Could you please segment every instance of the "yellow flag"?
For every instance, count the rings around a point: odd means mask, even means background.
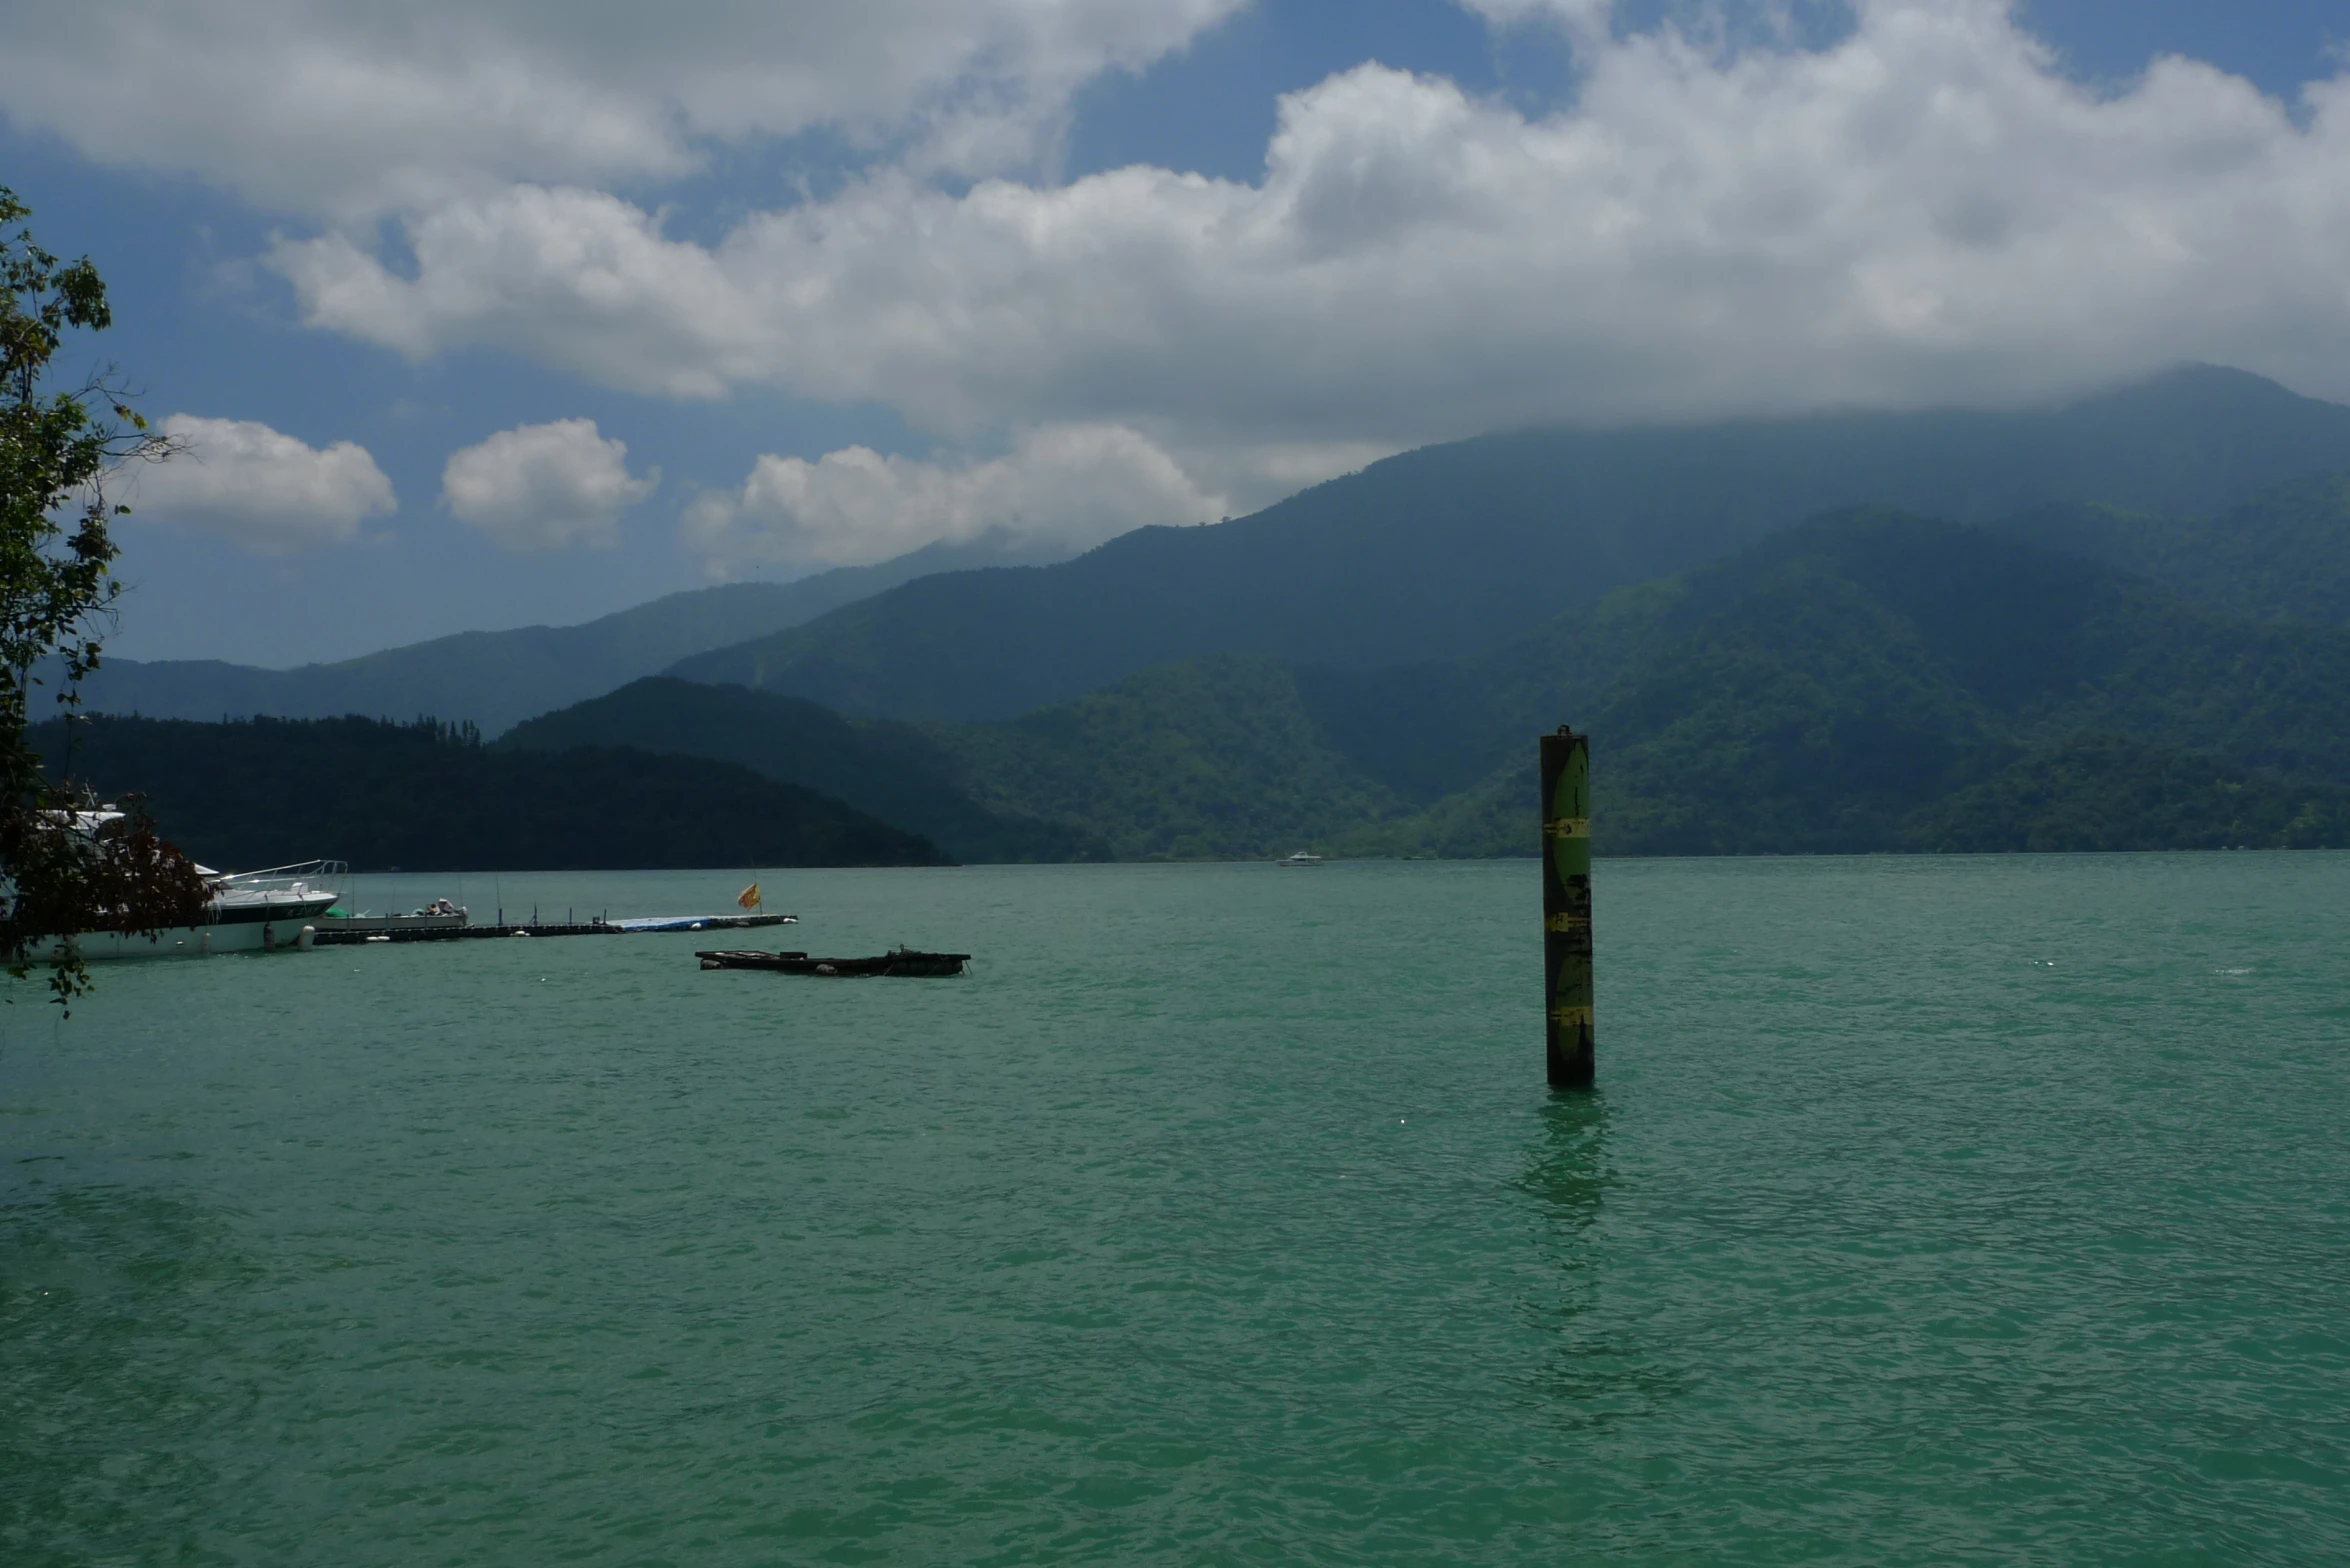
[[[758,883],[754,882],[739,895],[737,900],[738,906],[747,910],[760,907],[762,903],[761,891]]]

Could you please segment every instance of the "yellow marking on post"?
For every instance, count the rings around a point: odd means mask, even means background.
[[[1589,818],[1585,817],[1572,817],[1547,820],[1542,826],[1546,836],[1556,838],[1588,838],[1590,834]]]
[[[1562,1005],[1553,1008],[1550,1015],[1552,1022],[1562,1029],[1581,1027],[1588,1028],[1594,1025],[1593,1008],[1589,1006],[1572,1006]]]
[[[1590,917],[1567,914],[1559,914],[1549,918],[1546,923],[1546,930],[1553,933],[1570,934],[1580,931],[1589,931],[1592,922]]]

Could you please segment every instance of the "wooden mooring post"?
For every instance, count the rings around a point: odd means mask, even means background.
[[[1590,780],[1588,738],[1562,725],[1556,733],[1540,737],[1546,1001],[1547,1079],[1553,1087],[1588,1087],[1594,1080],[1593,926],[1590,875]]]

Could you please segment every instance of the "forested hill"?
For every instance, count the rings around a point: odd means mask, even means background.
[[[711,758],[748,767],[769,777],[851,800],[868,812],[929,838],[959,862],[1018,862],[1108,859],[1108,846],[1097,835],[1061,821],[980,806],[958,782],[956,764],[934,739],[911,726],[883,721],[851,721],[812,702],[740,688],[651,677],[567,709],[522,723],[495,744],[498,750],[558,751],[585,746],[623,746],[645,751]]]
[[[2039,504],[2078,502],[2194,518],[2236,507],[2266,488],[2321,469],[2350,469],[2350,409],[2302,398],[2249,374],[2198,367],[2056,409],[2024,412],[1864,414],[1665,429],[1530,432],[1418,449],[1217,528],[1138,530],[1061,566],[932,575],[770,637],[680,661],[674,674],[804,696],[849,713],[937,719],[1007,719],[1163,663],[1230,651],[1337,669],[1363,669],[1460,657],[1525,636],[1552,617],[1625,585],[1715,562],[1808,515],[1850,504],[1888,504],[1963,521],[1990,521]]]
[[[83,687],[86,711],[203,720],[251,716],[324,717],[354,714],[405,719],[431,714],[449,722],[471,722],[493,736],[522,719],[591,697],[666,668],[681,658],[787,628],[922,575],[1000,562],[1058,559],[1065,551],[1021,547],[999,532],[966,544],[932,546],[878,565],[835,569],[789,584],[738,583],[674,594],[579,625],[461,633],[341,661],[278,670],[207,660],[141,662],[109,659]]]
[[[2039,508],[2008,520],[2003,530],[2142,575],[2201,605],[2248,618],[2350,626],[2350,472],[2313,474],[2271,489],[2214,517],[2196,518],[2149,514],[2108,506],[2073,503]]]
[[[98,716],[76,722],[70,740],[59,720],[35,727],[32,745],[51,769],[88,782],[105,797],[144,792],[163,834],[205,864],[243,870],[316,858],[344,859],[363,870],[677,869],[940,864],[946,859],[933,844],[814,791],[775,781],[733,764],[609,747],[547,752],[486,750],[472,733],[433,723],[392,724],[358,718],[204,723]]]
[[[1002,724],[929,726],[983,804],[1072,821],[1101,834],[1122,857],[1264,855],[1306,844],[1350,854],[1527,854],[1535,818],[1532,737],[1569,719],[1593,735],[1596,847],[1603,853],[1782,853],[1922,849],[2081,849],[2350,844],[2350,633],[2214,615],[2136,577],[1979,528],[1870,509],[1806,523],[1714,568],[1629,589],[1504,651],[1397,671],[1312,671],[1253,656],[1225,656],[1152,669],[1102,691]]]
[[[1566,720],[1591,731],[1598,776],[1595,847],[1616,855],[2350,845],[2350,630],[2209,610],[2137,575],[1992,530],[1879,509],[1832,514],[1782,531],[1724,563],[1623,589],[1501,650],[1396,669],[1349,672],[1232,653],[1155,666],[1098,691],[1006,721],[967,724],[845,720],[810,704],[756,692],[653,680],[518,730],[507,745],[615,742],[734,758],[780,777],[821,780],[871,811],[942,835],[954,830],[940,803],[969,820],[1059,825],[1074,853],[1132,859],[1253,857],[1309,846],[1344,854],[1485,856],[1529,853],[1535,817],[1532,737]]]

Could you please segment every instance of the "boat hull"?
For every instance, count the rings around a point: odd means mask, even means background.
[[[85,932],[68,940],[84,961],[162,957],[193,957],[244,952],[257,952],[305,946],[303,930],[314,925],[334,902],[332,894],[307,899],[274,901],[267,907],[231,906],[216,911],[216,919],[194,926],[169,928],[153,933]],[[39,950],[54,952],[55,944]]]

